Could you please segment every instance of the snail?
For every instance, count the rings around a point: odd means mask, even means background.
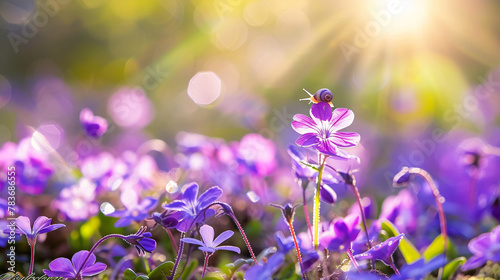
[[[328,89],[324,88],[317,90],[316,93],[314,95],[308,92],[307,90],[303,89],[310,97],[308,98],[300,99],[301,101],[306,100],[307,100],[314,103],[324,102],[329,103],[333,108],[332,99],[333,101],[333,96],[332,92]]]

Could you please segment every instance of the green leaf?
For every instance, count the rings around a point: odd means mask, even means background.
[[[439,255],[443,254],[444,248],[444,239],[442,235],[438,235],[434,240],[426,249],[423,254],[424,257],[426,261],[428,261]],[[447,257],[448,259],[452,259],[458,257],[458,254],[455,247],[452,243],[450,239],[448,237],[447,248]]]
[[[296,272],[295,267],[295,263],[292,263],[290,264],[284,268],[281,274],[279,279],[284,280],[299,280],[302,278]]]
[[[459,266],[466,262],[466,258],[464,257],[459,257],[449,262],[444,268],[442,276],[442,280],[447,280],[451,278],[455,273]]]
[[[207,273],[202,279],[203,280],[224,280],[224,278],[220,273],[216,272],[209,272],[211,273]]]
[[[149,280],[149,277],[144,275],[141,275],[139,276],[134,280]]]
[[[135,280],[137,277],[137,275],[132,269],[128,268],[124,271],[124,276],[123,280]]]
[[[189,277],[194,270],[195,270],[198,265],[198,261],[197,260],[193,260],[185,269],[181,277],[181,280],[185,280],[189,279]]]
[[[167,277],[171,275],[174,265],[174,263],[170,261],[168,261],[155,268],[155,269],[148,274],[149,279],[152,280],[165,280],[166,275]]]
[[[399,245],[399,250],[400,250],[406,262],[406,263],[410,264],[416,261],[422,257],[416,248],[407,238],[402,238]],[[398,230],[394,224],[387,220],[382,221],[382,231],[386,232],[381,236],[384,241],[389,238],[394,237],[400,234]]]

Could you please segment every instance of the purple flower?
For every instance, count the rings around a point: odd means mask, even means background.
[[[94,116],[93,112],[89,108],[84,108],[80,113],[80,119],[81,125],[86,135],[93,138],[98,138],[102,137],[107,130],[108,126],[107,121],[103,118],[98,116]]]
[[[44,216],[39,216],[35,221],[31,229],[30,219],[25,216],[19,216],[15,222],[16,229],[16,233],[21,235],[25,235],[27,239],[30,246],[34,248],[36,241],[39,234],[43,234],[57,229],[66,226],[63,224],[55,224],[51,225],[51,219]],[[4,233],[10,233],[10,228],[6,228],[8,229],[4,229]]]
[[[244,166],[253,173],[262,177],[270,175],[275,169],[277,165],[276,158],[276,148],[273,142],[263,137],[259,134],[255,134],[248,134],[243,137],[238,145],[236,154],[239,162],[243,163]]]
[[[258,264],[251,267],[246,271],[244,279],[261,280],[267,280],[272,279],[272,275],[279,269],[285,258],[284,254],[278,252],[269,258],[267,262],[261,261]]]
[[[214,240],[214,230],[211,226],[207,225],[203,225],[200,229],[200,234],[203,240],[203,242],[199,240],[192,238],[184,238],[180,240],[183,242],[198,245],[200,245],[199,250],[209,253],[213,253],[218,250],[226,250],[235,252],[239,254],[241,253],[240,248],[233,246],[218,246],[223,242],[233,236],[234,232],[230,230],[225,231],[222,233]]]
[[[295,115],[293,119],[292,126],[294,130],[302,135],[296,140],[296,144],[300,146],[313,146],[321,153],[332,156],[342,157],[339,153],[338,147],[349,147],[356,146],[360,140],[359,134],[351,132],[339,132],[337,131],[351,125],[354,119],[354,113],[350,110],[343,108],[338,108],[333,111],[328,103],[320,102],[311,106],[310,113],[312,119],[304,115],[300,114]]]
[[[82,250],[73,255],[71,261],[66,258],[58,258],[52,261],[49,265],[50,270],[44,269],[43,272],[49,277],[54,277],[75,278],[79,279],[84,276],[93,276],[98,274],[102,272],[106,269],[106,264],[99,262],[96,263],[96,256],[92,253],[82,269],[83,262],[87,259],[86,258],[89,252],[85,250]],[[80,271],[80,275],[76,275],[77,271]]]
[[[215,210],[211,209],[206,210],[204,214],[198,216],[198,214],[205,210],[205,208],[218,199],[222,194],[222,190],[218,187],[212,187],[210,188],[198,197],[199,186],[195,183],[192,183],[187,185],[183,193],[181,198],[163,206],[165,209],[176,210],[182,214],[182,217],[177,226],[177,229],[182,232],[187,232],[190,228],[190,227],[196,223],[202,223],[206,218],[215,214]]]
[[[4,165],[4,167],[13,165],[15,168],[16,185],[23,191],[30,194],[37,195],[43,193],[49,179],[54,171],[52,165],[49,163],[46,155],[37,150],[33,147],[31,138],[23,138],[16,147],[15,155],[12,144],[6,143],[2,148],[3,152],[1,154],[9,161],[0,162],[0,165]],[[4,174],[7,173],[5,169]]]
[[[182,213],[167,209],[161,213],[155,212],[153,213],[151,218],[155,223],[155,227],[158,225],[162,226],[163,228],[168,229],[174,228],[178,225],[179,221],[179,220],[182,216]]]
[[[153,235],[149,232],[145,232],[147,228],[148,227],[142,227],[134,234],[132,234],[125,237],[124,240],[131,245],[134,245],[139,255],[144,255],[146,252],[151,253],[156,247],[156,241],[150,237]]]
[[[126,209],[122,210],[118,210],[108,214],[108,216],[115,217],[120,217],[114,226],[117,227],[124,227],[130,225],[134,221],[138,222],[141,221],[149,216],[149,212],[155,208],[157,203],[157,199],[147,197],[140,201],[140,198],[136,191],[129,189],[123,191],[121,195],[121,201]]]
[[[467,260],[462,267],[462,270],[465,271],[477,268],[485,264],[487,260],[495,262],[500,262],[500,226],[496,226],[492,231],[488,233],[484,233],[473,239],[469,242],[468,247],[469,251],[475,254]]]
[[[289,251],[295,247],[294,241],[292,236],[286,237],[284,235],[281,231],[279,231],[275,233],[275,237],[278,247],[278,252],[280,252],[284,254],[288,253]],[[298,240],[299,245],[301,243],[300,241],[302,240]]]
[[[409,279],[420,280],[424,278],[427,274],[445,265],[447,261],[443,255],[439,255],[426,263],[424,259],[420,259],[410,264],[404,265],[400,270],[400,276],[395,275],[391,276],[391,280],[400,280]]]
[[[81,178],[78,183],[68,188],[64,188],[61,192],[58,199],[54,202],[54,206],[62,212],[69,220],[76,221],[83,221],[95,215],[98,211],[98,206],[95,201],[96,195],[96,184],[85,178]]]
[[[388,266],[390,266],[397,271],[395,268],[394,263],[392,256],[396,249],[398,248],[400,241],[404,236],[404,233],[394,237],[389,238],[383,242],[375,246],[364,253],[353,256],[357,260],[368,260],[366,259],[375,260],[379,260]]]
[[[353,241],[356,239],[361,229],[359,221],[359,216],[349,215],[344,218],[336,218],[330,225],[329,230],[322,233],[320,237],[320,246],[322,249],[326,248],[333,251],[344,251],[350,249],[352,240]]]
[[[401,232],[405,232],[410,233],[416,230],[417,224],[418,215],[417,210],[417,203],[415,198],[409,190],[403,189],[395,196],[389,196],[383,201],[381,212],[378,221],[377,225],[379,228],[382,220],[386,219],[393,223]]]

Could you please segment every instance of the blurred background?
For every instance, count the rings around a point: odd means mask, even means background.
[[[202,0],[187,1],[155,0],[142,1],[122,0],[99,1],[95,0],[2,0],[0,4],[0,142],[17,141],[38,128],[55,137],[53,145],[65,157],[69,152],[64,150],[65,139],[79,132],[78,116],[82,108],[88,107],[108,120],[110,128],[101,144],[117,151],[135,148],[146,139],[159,138],[173,145],[178,131],[194,132],[231,141],[251,132],[259,133],[283,147],[298,137],[289,125],[295,113],[308,113],[309,105],[299,99],[309,97],[302,89],[312,92],[325,87],[334,93],[333,105],[353,109],[357,119],[349,129],[362,135],[361,148],[372,156],[364,158],[375,177],[390,177],[379,170],[389,165],[423,165],[448,135],[479,136],[491,144],[498,144],[500,95],[500,34],[499,1],[487,0],[436,1],[418,0],[315,1],[295,0],[288,1]],[[390,167],[390,173],[399,169]]]

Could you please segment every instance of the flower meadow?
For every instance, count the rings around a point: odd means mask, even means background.
[[[3,0],[0,7],[0,280],[199,280],[455,280],[500,279],[500,24],[499,1],[335,0],[145,0]]]
[[[80,112],[80,137],[94,142],[96,152],[78,159],[75,166],[67,166],[71,182],[56,177],[58,158],[51,145],[51,135],[37,130],[17,143],[7,142],[0,148],[3,191],[11,196],[1,200],[3,232],[0,243],[6,250],[7,278],[15,273],[21,276],[41,274],[68,279],[95,277],[99,279],[418,279],[460,279],[480,272],[496,280],[500,275],[500,225],[498,189],[500,178],[496,173],[486,174],[487,170],[498,170],[500,149],[477,138],[465,139],[447,155],[455,166],[453,176],[446,169],[437,173],[443,184],[422,167],[404,166],[385,187],[393,194],[383,197],[364,193],[358,186],[358,176],[361,172],[363,153],[349,153],[364,139],[360,133],[346,131],[355,121],[355,114],[351,109],[333,107],[331,90],[321,89],[310,99],[309,116],[295,113],[290,125],[297,134],[295,142],[281,147],[257,133],[246,134],[240,141],[230,142],[190,132],[178,132],[176,152],[160,139],[147,140],[136,149],[114,155],[100,144],[108,129],[108,122],[85,107]],[[462,195],[454,196],[459,187]]]

